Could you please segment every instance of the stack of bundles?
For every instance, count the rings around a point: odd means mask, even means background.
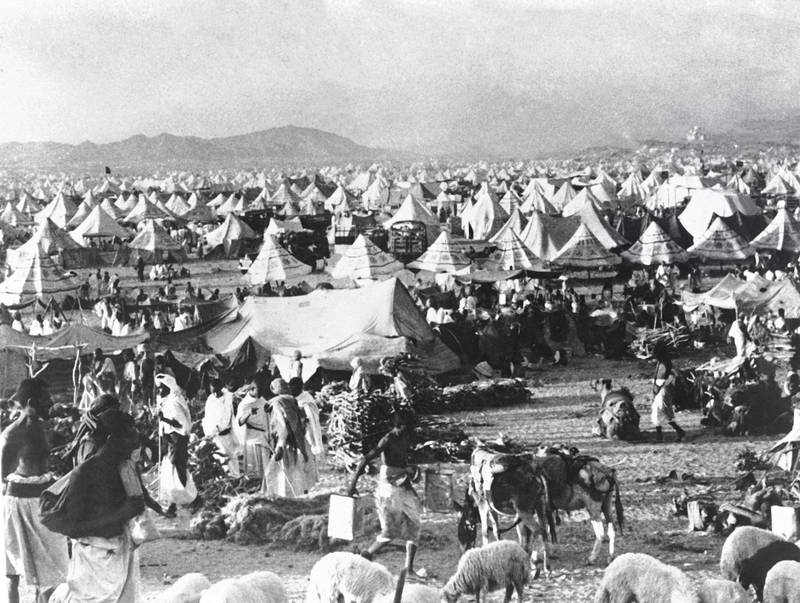
[[[328,426],[328,443],[334,465],[352,470],[360,457],[374,447],[380,439],[391,427],[391,413],[399,401],[390,388],[389,392],[373,391],[367,394],[356,394],[348,392],[327,396],[326,403],[330,408],[330,418]],[[412,406],[416,413],[422,415],[449,412],[477,410],[522,403],[529,400],[529,393],[522,382],[512,379],[497,379],[448,387],[441,389],[427,385],[414,387]],[[464,433],[433,422],[422,421],[420,427],[424,428],[417,434],[421,440],[412,450],[412,461],[420,463],[434,459],[442,461],[467,460],[472,448]],[[429,445],[434,440],[441,442],[439,446]]]
[[[665,343],[668,350],[674,354],[678,352],[681,348],[689,348],[692,344],[692,339],[691,334],[688,328],[684,326],[673,326],[668,324],[658,328],[642,328],[637,330],[636,337],[629,347],[630,351],[637,357],[641,359],[649,359],[656,343],[660,341]]]
[[[443,388],[439,397],[434,403],[434,408],[417,411],[435,413],[480,410],[514,405],[529,402],[530,394],[523,382],[513,379],[494,379],[477,381]]]
[[[206,539],[227,539],[238,544],[253,544],[258,545],[277,543],[299,550],[325,550],[327,546],[327,529],[329,501],[329,493],[312,497],[294,498],[267,498],[257,495],[240,495],[233,498],[219,511],[204,511],[192,520],[192,530],[196,537]],[[371,534],[379,528],[374,508],[367,505],[365,509],[365,532]]]
[[[260,478],[248,476],[232,478],[221,464],[217,446],[212,439],[203,438],[190,443],[189,470],[197,487],[198,495],[193,504],[194,509],[202,506],[204,511],[217,511],[226,505],[231,498],[252,492],[258,489],[260,485]]]

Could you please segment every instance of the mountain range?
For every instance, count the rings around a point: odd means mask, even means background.
[[[73,168],[88,169],[110,165],[114,170],[171,168],[182,169],[264,166],[274,163],[282,167],[294,164],[301,165],[414,158],[410,153],[368,147],[341,136],[317,129],[291,126],[285,126],[239,135],[215,138],[204,138],[163,133],[152,137],[137,135],[120,141],[102,144],[86,141],[76,145],[53,142],[10,142],[0,144],[0,166],[35,168]]]

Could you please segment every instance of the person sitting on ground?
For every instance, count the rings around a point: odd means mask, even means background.
[[[16,331],[24,333],[26,332],[22,319],[21,315],[19,311],[15,311],[13,315],[12,325],[12,329],[16,330]]]

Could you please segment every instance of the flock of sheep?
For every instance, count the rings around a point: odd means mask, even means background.
[[[752,585],[758,601],[769,603],[800,603],[800,547],[768,531],[753,527],[739,527],[727,538],[722,549],[720,563],[722,579],[707,579],[696,587],[685,573],[648,555],[636,553],[625,553],[616,558],[606,569],[595,596],[595,603],[745,603],[752,599],[746,590]],[[453,603],[462,595],[474,595],[477,603],[490,591],[503,590],[506,603],[516,594],[520,602],[531,571],[531,559],[520,545],[512,541],[498,541],[465,552],[460,559],[455,573],[441,589],[415,584],[406,584],[402,591],[402,603]],[[333,552],[322,557],[311,570],[305,603],[393,603],[399,581],[384,566],[348,552]],[[286,603],[287,599],[281,580],[275,573],[265,571],[222,580],[212,585],[202,574],[186,574],[159,597],[159,603]]]

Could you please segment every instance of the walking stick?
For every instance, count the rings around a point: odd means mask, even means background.
[[[394,603],[401,603],[404,586],[406,577],[410,568],[411,563],[416,550],[416,544],[412,542],[406,542],[406,549],[405,564],[399,574],[394,597]]]

